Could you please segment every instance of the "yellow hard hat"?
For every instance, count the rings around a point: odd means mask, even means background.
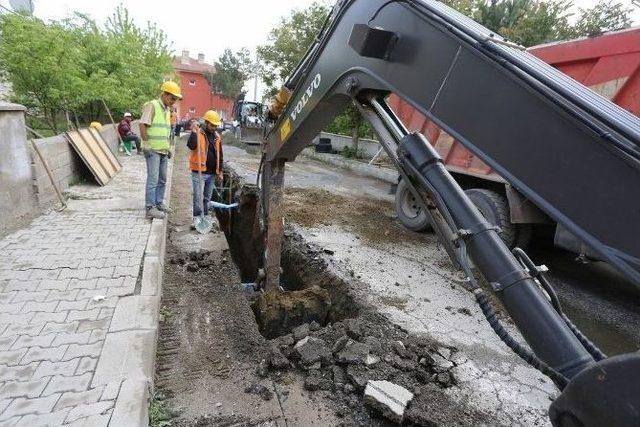
[[[102,129],[102,124],[96,121],[94,121],[90,123],[90,127],[97,129],[99,131],[103,130]]]
[[[181,91],[180,86],[176,83],[172,81],[165,81],[161,86],[161,91],[169,93],[173,95],[179,99],[182,99]]]
[[[220,126],[222,123],[222,121],[219,115],[216,111],[212,110],[209,110],[205,112],[203,117],[205,121],[209,121],[212,125],[216,126]]]

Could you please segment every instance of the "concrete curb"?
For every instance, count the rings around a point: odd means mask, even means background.
[[[92,383],[92,388],[104,384],[122,383],[112,416],[109,424],[113,426],[149,426],[148,411],[149,399],[153,392],[159,316],[162,292],[163,269],[165,264],[166,240],[168,225],[168,217],[162,220],[153,219],[144,254],[140,294],[123,297],[118,300],[105,342]],[[171,161],[167,175],[166,200],[170,200],[174,165]]]
[[[373,165],[369,165],[358,161],[344,158],[342,156],[324,153],[316,153],[313,151],[306,149],[300,153],[303,156],[310,159],[319,161],[323,163],[350,170],[359,174],[379,179],[396,185],[398,181],[398,174],[396,170]]]

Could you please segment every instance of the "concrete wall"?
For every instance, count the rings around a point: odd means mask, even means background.
[[[0,147],[2,154],[0,158],[0,234],[12,228],[21,222],[37,215],[37,201],[33,191],[30,150],[27,145],[24,116],[24,106],[0,102]]]
[[[63,135],[58,135],[53,137],[33,140],[45,158],[59,188],[63,193],[73,183],[81,181],[94,181],[93,176],[78,154]],[[44,207],[57,202],[57,196],[49,178],[41,162],[34,152],[32,153],[33,165],[34,188],[39,205]],[[117,156],[119,140],[116,127],[112,125],[103,125],[101,134],[112,152]],[[134,122],[132,128],[137,134],[138,122]]]
[[[339,135],[325,132],[321,132],[320,135],[313,140],[314,145],[318,143],[320,137],[331,139],[333,149],[340,151],[345,147],[352,147],[352,138],[349,136]],[[381,146],[377,141],[361,138],[359,141],[359,149],[363,149],[365,158],[371,159],[380,150]]]

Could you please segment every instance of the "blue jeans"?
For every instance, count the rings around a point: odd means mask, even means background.
[[[155,151],[147,150],[145,154],[147,169],[146,191],[145,198],[145,205],[147,209],[163,204],[164,198],[167,174],[167,164],[168,160],[167,155],[161,154]]]
[[[202,208],[204,205],[204,214],[207,215],[209,210],[208,205],[212,198],[213,191],[215,187],[215,174],[210,174],[202,173],[203,189],[200,185],[198,172],[192,172],[193,203],[193,216],[200,216],[202,212]]]

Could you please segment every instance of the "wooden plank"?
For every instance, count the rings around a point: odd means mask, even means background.
[[[88,129],[80,129],[78,132],[80,136],[85,142],[91,151],[93,155],[96,166],[102,168],[105,172],[110,180],[114,176],[116,171],[110,163],[89,132]]]
[[[118,172],[122,169],[122,165],[118,159],[115,155],[111,150],[106,142],[102,136],[97,130],[93,128],[89,128],[89,130],[111,163]]]
[[[96,154],[105,159],[106,165],[111,168],[111,172],[109,173],[111,178],[120,171],[120,164],[115,160],[110,156],[111,152],[106,143],[99,135],[95,129],[90,128],[81,130],[81,132],[90,143],[96,152]]]
[[[96,164],[97,162],[91,150],[78,132],[74,131],[65,133],[70,143],[87,166],[95,178],[99,185],[104,186],[109,181],[109,177],[104,170]]]

